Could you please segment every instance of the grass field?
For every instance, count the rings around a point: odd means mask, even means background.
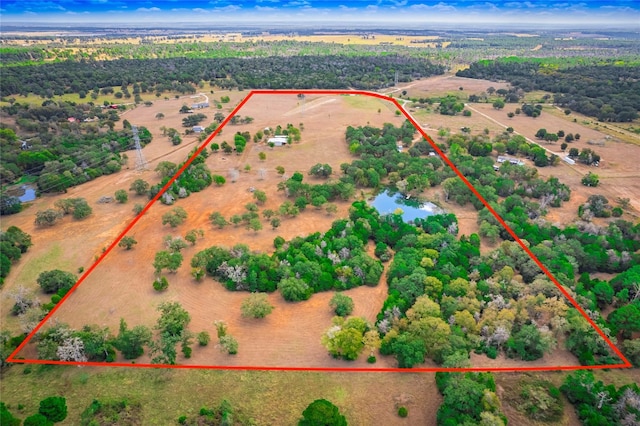
[[[202,406],[211,408],[217,405],[226,398],[242,417],[253,419],[257,425],[295,425],[305,407],[315,399],[324,398],[331,401],[340,408],[350,425],[395,424],[435,424],[435,412],[442,399],[435,388],[434,375],[416,374],[341,374],[335,373],[177,370],[42,366],[28,366],[16,365],[2,374],[3,399],[14,415],[23,419],[37,411],[39,401],[55,393],[67,399],[68,418],[59,425],[78,425],[80,415],[93,400],[125,399],[142,404],[143,419],[141,424],[156,425],[176,424],[177,418],[183,415],[193,418]],[[409,417],[403,421],[396,414],[398,400],[408,401]],[[367,392],[363,390],[372,388],[385,389],[385,392]],[[17,410],[18,404],[25,407],[21,410]]]

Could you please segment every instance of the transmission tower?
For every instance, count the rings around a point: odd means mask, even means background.
[[[139,137],[138,132],[137,126],[131,126],[132,131],[137,155],[136,164],[136,171],[142,171],[147,169],[147,163],[144,157]]]
[[[394,85],[396,86],[398,85],[398,81],[399,73],[396,69],[395,74],[394,81]]]

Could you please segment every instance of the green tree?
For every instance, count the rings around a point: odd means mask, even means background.
[[[183,249],[187,247],[187,244],[183,238],[179,236],[177,237],[166,236],[164,240],[165,242],[166,247],[173,253],[179,252]]]
[[[183,260],[182,254],[178,252],[160,251],[156,253],[155,258],[153,264],[156,273],[161,273],[163,269],[167,269],[172,272],[176,272],[181,265]]]
[[[227,352],[228,354],[233,355],[237,354],[239,345],[236,339],[232,336],[228,334],[223,335],[225,336],[220,337],[219,341],[221,349]]]
[[[61,290],[68,290],[75,284],[77,279],[76,276],[71,273],[56,269],[56,270],[41,272],[36,281],[45,293],[55,293]]]
[[[332,173],[332,169],[330,165],[328,164],[324,164],[318,163],[311,167],[309,174],[313,176],[324,178],[328,178]]]
[[[330,402],[324,399],[319,399],[314,401],[303,411],[301,420],[299,421],[298,426],[347,426],[346,418],[341,414],[338,408]]]
[[[634,304],[628,304],[617,309],[610,313],[607,318],[608,322],[613,329],[615,334],[621,332],[627,336],[631,336],[632,332],[640,331],[640,309]]]
[[[198,238],[202,238],[204,235],[204,231],[200,229],[192,229],[187,232],[185,236],[185,240],[192,244],[190,245],[195,245]]]
[[[391,345],[391,349],[395,356],[398,363],[398,367],[403,368],[412,368],[413,366],[424,362],[426,354],[425,344],[422,340],[407,333],[403,333],[395,339]]]
[[[243,300],[241,307],[242,316],[246,318],[263,318],[272,312],[274,307],[269,303],[267,295],[264,293],[252,293],[250,296]]]
[[[115,191],[115,200],[122,204],[126,203],[128,200],[128,195],[126,191],[122,189]]]
[[[154,289],[159,292],[166,290],[169,286],[168,281],[166,277],[162,276],[163,277],[158,277],[154,280],[153,285]]]
[[[493,107],[496,109],[500,110],[504,108],[505,104],[504,100],[500,99],[497,99],[497,100],[493,102]]]
[[[134,245],[138,243],[137,242],[133,237],[129,236],[124,236],[117,245],[127,250],[131,250]]]
[[[52,396],[44,399],[40,403],[38,413],[46,417],[50,421],[55,423],[63,421],[67,416],[67,412],[66,399],[63,397]]]
[[[28,417],[24,420],[24,426],[51,426],[54,424],[39,412]]]
[[[151,340],[152,336],[151,330],[145,326],[140,325],[136,326],[132,329],[128,329],[125,321],[121,318],[120,323],[119,333],[114,342],[114,346],[122,353],[125,359],[134,359],[140,357],[144,352],[144,346],[148,344]]]
[[[363,338],[369,327],[364,319],[355,317],[347,319],[340,317],[334,317],[332,321],[334,325],[328,329],[322,337],[322,342],[332,356],[336,358],[342,358],[346,360],[356,360],[364,348],[364,343]]]
[[[4,426],[20,426],[21,422],[18,418],[14,417],[11,413],[7,408],[5,403],[0,402],[0,424]]]
[[[353,300],[348,296],[339,292],[334,295],[330,301],[329,305],[334,311],[336,315],[343,317],[350,315],[353,310],[354,306]]]
[[[298,278],[292,277],[284,278],[278,283],[278,287],[284,299],[288,301],[297,301],[306,300],[310,297],[312,293],[312,289],[308,286],[306,282]]]
[[[176,227],[181,224],[186,220],[187,216],[187,212],[183,208],[178,206],[173,208],[171,212],[165,213],[162,217],[162,225],[169,224],[172,228]]]
[[[213,212],[209,217],[209,219],[213,225],[217,226],[220,230],[221,229],[228,225],[229,223],[220,212]]]
[[[88,204],[86,200],[82,198],[74,199],[74,205],[72,214],[73,218],[78,220],[83,219],[90,215],[92,212],[92,208]]]
[[[162,178],[169,177],[173,176],[177,171],[178,170],[178,166],[176,164],[169,161],[162,161],[156,166],[155,170]]]
[[[253,192],[253,198],[261,205],[263,205],[267,200],[267,196],[265,192],[260,190],[257,190]]]
[[[207,331],[203,331],[199,333],[198,332],[197,338],[198,344],[201,346],[207,346],[210,341],[211,337]]]
[[[249,221],[248,226],[249,229],[254,231],[255,232],[261,231],[263,227],[261,222],[259,218],[254,218]]]
[[[40,211],[36,212],[36,216],[35,223],[36,225],[41,227],[46,226],[52,226],[56,224],[58,220],[62,218],[63,213],[57,210],[51,209],[46,209],[48,210]]]
[[[526,361],[532,361],[540,358],[547,352],[555,347],[555,341],[548,333],[545,337],[534,324],[523,325],[523,326],[506,341],[507,355],[511,357],[517,357]]]
[[[146,195],[149,189],[149,183],[148,183],[142,179],[137,179],[131,183],[129,190],[134,192],[138,195]]]
[[[212,177],[213,181],[217,186],[221,186],[225,184],[226,183],[226,179],[223,176],[219,175],[213,175]]]
[[[589,172],[582,178],[581,182],[584,186],[593,187],[597,187],[599,183],[599,176],[593,173]]]

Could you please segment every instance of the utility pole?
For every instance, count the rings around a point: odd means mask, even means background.
[[[394,85],[397,86],[398,84],[399,71],[396,70],[395,73],[394,81]]]
[[[133,135],[135,148],[136,148],[137,159],[136,160],[136,171],[142,171],[147,169],[147,163],[144,157],[139,137],[138,132],[137,126],[131,126]]]

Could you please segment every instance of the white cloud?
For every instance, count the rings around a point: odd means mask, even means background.
[[[216,11],[229,12],[236,11],[241,9],[241,7],[236,5],[226,5],[228,6],[214,8]]]
[[[162,10],[156,7],[146,8],[143,7],[141,8],[136,9],[137,12],[158,12]]]
[[[431,6],[424,4],[417,4],[410,6],[409,5],[409,9],[418,10],[424,10],[447,11],[455,11],[456,9],[455,7],[442,2],[441,2]]]
[[[289,2],[284,6],[296,7],[305,6],[310,6],[310,4],[308,1],[304,0],[294,0]]]
[[[192,9],[193,12],[200,13],[208,13],[210,12],[206,10],[201,8],[196,8]]]

